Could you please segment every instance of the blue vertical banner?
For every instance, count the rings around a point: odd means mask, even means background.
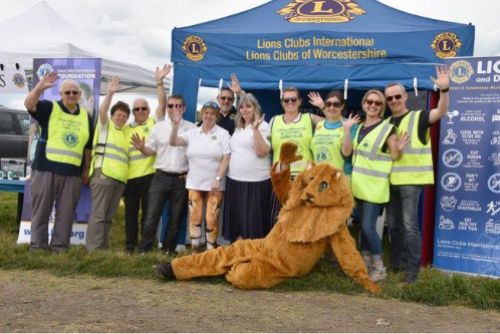
[[[441,120],[439,160],[437,181],[435,242],[434,253],[434,266],[443,270],[496,277],[500,277],[500,57],[447,58],[445,62],[450,69],[450,103],[447,116]]]
[[[58,76],[58,80],[54,86],[44,91],[40,99],[56,101],[61,99],[59,92],[59,88],[63,81],[70,79],[78,82],[82,93],[79,103],[80,107],[85,108],[95,123],[99,103],[101,75],[101,58],[35,58],[33,65],[33,87],[38,83],[41,77],[51,72],[57,72]],[[74,221],[72,235],[70,241],[71,244],[85,244],[86,224],[78,224],[87,222],[90,216],[91,202],[90,190],[88,186],[83,186],[78,204],[74,214]],[[25,185],[23,206],[18,239],[17,243],[29,243],[31,231],[31,218],[32,214],[30,189],[31,187],[29,176]],[[30,166],[34,158],[34,154],[38,139],[39,134],[38,123],[31,117],[28,157],[27,162]],[[49,221],[49,239],[52,232],[55,210],[53,209]]]

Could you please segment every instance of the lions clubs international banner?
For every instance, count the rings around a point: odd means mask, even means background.
[[[476,57],[474,58],[447,58],[446,63],[450,69],[450,104],[447,116],[441,121],[439,163],[437,184],[436,223],[434,255],[434,266],[447,271],[468,273],[496,277],[500,277],[500,57]]]

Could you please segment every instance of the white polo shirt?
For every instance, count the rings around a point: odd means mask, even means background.
[[[197,190],[210,191],[217,174],[219,166],[224,155],[231,153],[230,144],[230,137],[228,132],[216,124],[209,133],[204,133],[201,127],[193,128],[179,135],[187,144],[187,150],[186,154],[189,162],[189,169],[186,182],[186,189]],[[221,181],[221,190],[225,190],[225,177]]]
[[[230,142],[231,148],[231,155],[228,173],[227,175],[234,180],[246,182],[257,182],[266,180],[270,178],[271,159],[269,155],[260,158],[255,151],[255,142],[253,130],[251,125],[248,125],[244,128],[236,128]],[[259,131],[268,145],[270,145],[268,137],[270,132],[270,128],[268,123],[264,121],[259,126]]]
[[[145,144],[147,147],[156,152],[156,158],[154,164],[154,168],[163,172],[178,173],[184,173],[188,171],[188,161],[186,155],[186,146],[171,146],[169,141],[172,128],[171,119],[167,118],[159,122],[154,126],[152,131]],[[196,128],[195,124],[185,120],[180,121],[178,133],[180,135],[188,131],[189,129]]]

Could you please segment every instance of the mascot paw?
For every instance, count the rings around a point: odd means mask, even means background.
[[[373,293],[379,293],[382,291],[381,287],[374,283],[370,280],[366,280],[362,282],[362,286],[367,290]]]
[[[302,159],[302,155],[296,155],[296,154],[298,147],[296,144],[289,142],[288,142],[281,144],[279,161],[282,163],[286,164],[290,164],[296,161],[298,161]]]
[[[159,264],[154,267],[156,273],[162,277],[167,280],[174,280],[175,278],[174,272],[173,271],[172,266],[170,262],[167,262],[163,264]]]

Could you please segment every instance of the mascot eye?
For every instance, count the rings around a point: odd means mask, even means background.
[[[329,184],[325,181],[324,181],[320,183],[319,186],[319,192],[322,192],[328,189],[329,188]]]

